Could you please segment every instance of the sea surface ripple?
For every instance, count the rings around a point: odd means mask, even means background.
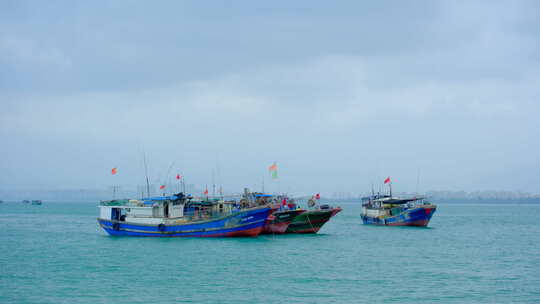
[[[323,227],[318,235],[268,235],[255,238],[224,238],[210,239],[188,238],[148,238],[110,237],[99,228],[96,220],[98,209],[95,203],[62,203],[46,202],[41,206],[9,202],[0,205],[0,303],[288,303],[540,303],[540,204],[440,204],[428,228],[381,227],[362,225],[359,216],[361,205],[357,202],[339,202],[344,210]]]

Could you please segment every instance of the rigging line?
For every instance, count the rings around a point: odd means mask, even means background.
[[[163,185],[165,185],[167,182],[169,177],[169,182],[170,180],[169,174],[171,170],[175,163],[175,161],[173,161],[169,167],[165,176]]]
[[[147,196],[150,197],[150,190],[148,174],[148,169],[146,159],[146,155],[144,149],[143,152],[143,159],[145,171],[145,175],[147,188]]]
[[[309,214],[305,216],[307,217],[309,223],[313,230],[315,230],[314,227],[311,222],[309,216]]]

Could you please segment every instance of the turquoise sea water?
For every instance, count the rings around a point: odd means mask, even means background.
[[[95,203],[45,203],[41,207],[12,202],[0,204],[0,303],[289,303],[540,303],[540,205],[494,204],[440,204],[428,228],[381,227],[362,225],[359,218],[360,206],[356,203],[341,202],[344,211],[331,220],[317,235],[260,236],[256,238],[221,238],[215,239],[177,238],[169,239],[149,238],[109,237],[98,226],[96,220],[98,210]]]

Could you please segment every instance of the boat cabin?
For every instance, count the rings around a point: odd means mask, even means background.
[[[220,214],[229,213],[236,208],[236,202],[227,202],[220,200],[210,200],[192,201],[192,197],[185,197],[182,192],[176,195],[159,197],[154,197],[141,200],[121,200],[103,201],[100,205],[100,218],[108,220],[132,222],[151,224],[157,224],[161,223],[165,220],[191,220],[205,219]]]

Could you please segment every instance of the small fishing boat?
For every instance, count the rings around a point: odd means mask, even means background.
[[[317,233],[321,229],[323,225],[327,222],[334,216],[342,210],[340,207],[332,207],[326,204],[324,205],[317,206],[313,209],[307,210],[296,216],[288,227],[285,233]]]
[[[22,204],[23,203],[27,204],[31,202],[28,200],[22,200]]]
[[[42,205],[42,200],[32,200],[31,203],[33,205]]]
[[[109,234],[115,236],[181,237],[221,237],[256,236],[261,233],[265,222],[272,210],[267,206],[259,206],[248,208],[241,208],[236,202],[227,202],[220,200],[194,200],[190,197],[186,197],[182,192],[175,195],[149,198],[141,200],[120,200],[104,201],[100,203],[100,215],[98,219],[99,225]]]
[[[293,208],[289,209],[283,208],[276,208],[272,214],[267,220],[264,227],[262,234],[280,234],[287,233],[290,225],[296,217],[306,211],[305,209]]]
[[[362,198],[362,206],[361,217],[364,224],[368,224],[392,226],[415,226],[426,227],[436,210],[437,206],[426,201],[424,197],[400,198],[394,197],[390,195],[374,195]]]
[[[294,202],[294,200],[282,195],[274,195],[262,193],[252,193],[247,189],[245,189],[243,197],[241,201],[242,206],[249,206],[272,205],[272,211],[265,223],[263,229],[262,234],[281,234],[286,233],[288,227],[294,218],[298,215],[306,211],[306,210],[299,208]]]
[[[262,234],[306,233],[317,233],[324,224],[332,217],[336,214],[341,211],[341,208],[333,208],[328,205],[323,205],[319,206],[318,201],[321,197],[317,194],[308,201],[308,205],[311,209],[306,210],[302,208],[295,203],[295,199],[289,197],[285,195],[274,195],[256,192],[252,193],[246,188],[244,191],[243,197],[240,201],[242,207],[268,205],[272,206],[272,211],[265,223]]]

